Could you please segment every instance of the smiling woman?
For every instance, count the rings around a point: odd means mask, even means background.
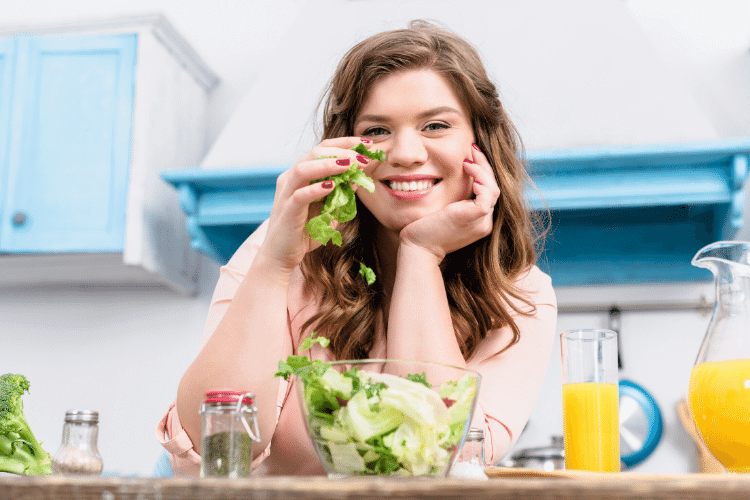
[[[293,376],[289,381],[274,378],[279,360],[305,353],[315,360],[395,359],[437,362],[474,369],[484,377],[472,426],[485,430],[488,464],[504,456],[526,423],[542,384],[552,349],[557,307],[550,281],[535,265],[536,226],[522,196],[528,177],[521,158],[520,141],[473,46],[450,31],[424,22],[413,22],[408,28],[380,33],[360,42],[343,57],[327,91],[323,112],[323,141],[279,177],[271,215],[222,268],[205,329],[203,347],[182,378],[175,403],[159,424],[156,432],[171,455],[175,470],[193,474],[199,469],[201,424],[196,412],[206,392],[221,387],[255,393],[261,442],[254,458],[255,474],[323,474],[322,468],[308,439]],[[326,245],[309,237],[304,227],[336,186],[329,179],[348,171],[354,164],[375,181],[372,193],[356,188],[357,217],[347,222],[330,222],[342,239]],[[313,330],[330,340],[330,344],[300,347]],[[361,143],[371,152],[381,148],[386,157],[373,160],[351,149]],[[371,284],[360,275],[360,264],[373,268],[378,279]]]

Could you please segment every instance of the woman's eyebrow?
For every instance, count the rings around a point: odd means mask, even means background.
[[[459,110],[450,106],[440,106],[438,107],[429,109],[419,114],[418,118],[422,119],[431,117],[443,113],[449,113],[460,114]],[[372,114],[362,115],[357,121],[357,123],[364,122],[387,122],[390,120],[387,116]]]
[[[445,113],[449,113],[460,114],[459,110],[450,106],[442,106],[433,108],[424,112],[419,115],[420,118],[426,118],[440,114]]]

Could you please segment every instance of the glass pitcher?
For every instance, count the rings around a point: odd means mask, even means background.
[[[690,377],[688,397],[691,413],[701,437],[712,454],[731,472],[750,472],[750,242],[734,241],[721,241],[709,245],[700,250],[691,261],[693,265],[711,270],[714,275],[716,295],[713,314]]]

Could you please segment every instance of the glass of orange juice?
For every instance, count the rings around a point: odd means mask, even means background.
[[[600,329],[581,329],[562,332],[560,338],[561,345],[565,467],[571,469],[604,472],[620,472],[619,426],[619,390],[617,352],[617,335],[615,331]]]

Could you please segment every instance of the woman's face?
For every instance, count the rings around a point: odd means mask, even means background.
[[[376,185],[373,194],[359,188],[356,194],[384,228],[397,232],[410,223],[439,210],[454,202],[467,199],[472,195],[472,181],[463,168],[463,160],[472,158],[471,149],[474,137],[470,116],[450,83],[436,72],[428,69],[402,71],[383,78],[373,86],[354,124],[354,135],[371,139],[375,142],[371,149],[382,149],[387,155],[386,161],[365,169]]]

